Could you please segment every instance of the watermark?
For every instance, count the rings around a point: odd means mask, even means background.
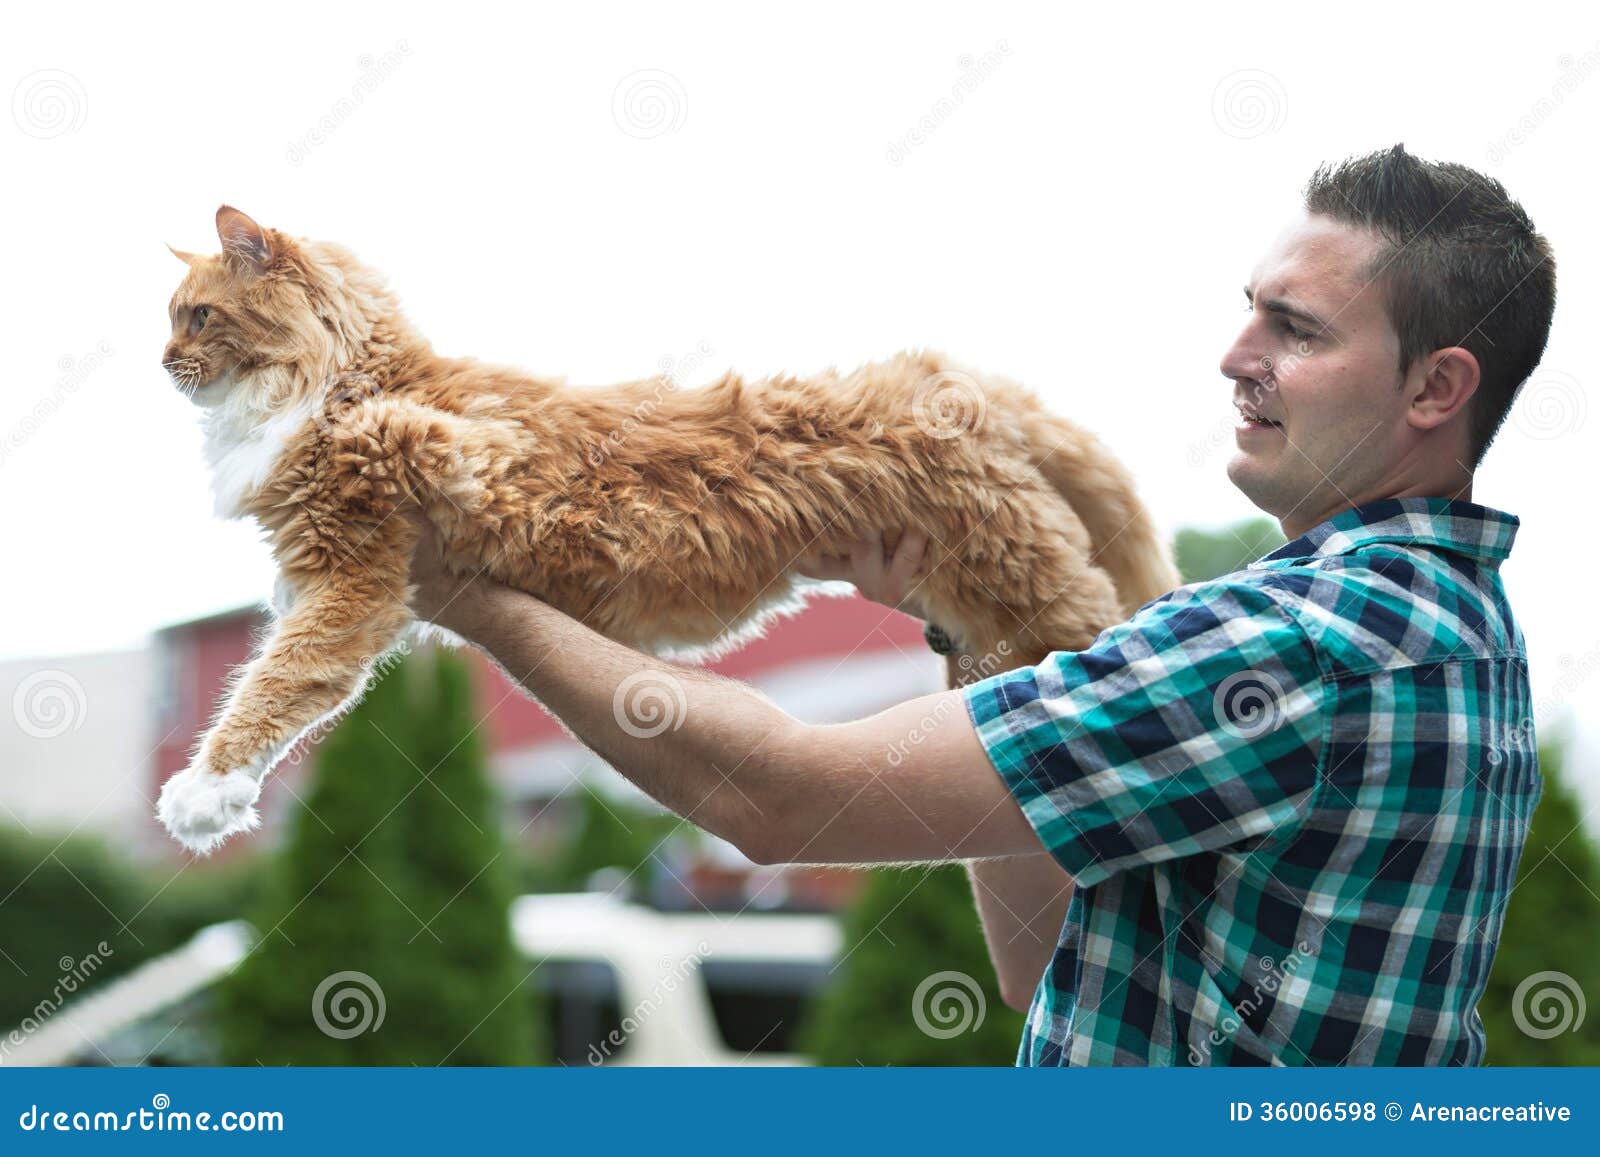
[[[19,449],[101,368],[114,352],[109,342],[102,340],[87,354],[76,358],[65,354],[56,364],[60,374],[50,392],[40,400],[7,431],[0,443],[0,465],[15,450]]]
[[[923,433],[938,440],[950,440],[974,431],[982,426],[987,411],[987,397],[977,380],[969,374],[958,371],[942,371],[922,381],[914,393],[912,401],[913,420]]]
[[[1272,957],[1261,956],[1256,959],[1256,968],[1263,975],[1252,987],[1249,995],[1242,1001],[1232,1004],[1202,1042],[1190,1044],[1189,1060],[1192,1065],[1200,1066],[1207,1064],[1212,1051],[1234,1035],[1248,1018],[1261,1008],[1266,998],[1275,994],[1282,986],[1284,982],[1302,968],[1309,957],[1313,955],[1309,944],[1303,940],[1282,960],[1277,962]]]
[[[1536,755],[1538,745],[1534,718],[1528,717],[1512,722],[1495,723],[1491,725],[1485,738],[1486,758],[1490,766],[1496,766],[1510,754]]]
[[[1260,414],[1264,398],[1278,392],[1280,375],[1293,373],[1314,352],[1309,342],[1302,340],[1296,343],[1294,351],[1285,357],[1276,359],[1270,356],[1263,356],[1259,361],[1262,376],[1252,380],[1243,388],[1248,397],[1233,399],[1236,415],[1219,420],[1203,437],[1189,443],[1186,456],[1189,466],[1199,468],[1223,444],[1231,441],[1239,421],[1238,411]]]
[[[1523,434],[1537,440],[1548,440],[1580,431],[1586,418],[1587,404],[1583,388],[1574,376],[1559,370],[1540,368],[1516,394],[1511,417],[1512,424]]]
[[[1252,740],[1277,728],[1283,719],[1285,692],[1280,682],[1270,673],[1252,668],[1226,676],[1213,694],[1212,707],[1214,716],[1223,731],[1239,739]]]
[[[637,1003],[622,1019],[618,1027],[611,1030],[601,1042],[589,1046],[587,1061],[592,1066],[603,1065],[645,1023],[703,962],[710,952],[709,945],[702,939],[696,945],[694,951],[679,959],[663,958],[661,962],[664,970],[653,985],[649,994]]]
[[[71,73],[54,69],[42,69],[24,76],[13,89],[12,110],[14,122],[23,133],[37,139],[53,139],[81,129],[87,118],[87,95],[81,82]]]
[[[1600,42],[1594,47],[1577,57],[1564,54],[1557,61],[1559,73],[1556,81],[1511,127],[1492,142],[1487,149],[1487,158],[1490,165],[1502,164],[1512,151],[1527,141],[1562,105],[1570,95],[1600,68]]]
[[[618,127],[626,134],[637,139],[653,139],[681,129],[687,118],[688,108],[687,94],[681,82],[672,73],[655,69],[644,69],[624,76],[615,87],[612,99],[613,118]]]
[[[40,1029],[46,1021],[58,1011],[66,999],[80,990],[116,951],[103,939],[96,944],[94,950],[80,958],[64,955],[57,962],[60,974],[50,994],[37,1003],[16,1027],[10,1030],[0,1042],[0,1064],[4,1063],[11,1050],[21,1046],[27,1038]]]
[[[986,1016],[986,1000],[980,984],[970,975],[955,969],[932,973],[919,983],[912,996],[912,1018],[918,1029],[933,1039],[948,1039],[980,1029]]]
[[[999,39],[991,50],[978,57],[965,53],[957,59],[959,74],[946,95],[942,96],[907,130],[888,144],[885,157],[891,166],[900,166],[913,150],[926,142],[964,103],[969,95],[994,73],[1012,52],[1007,41]]]
[[[392,49],[376,57],[366,53],[358,58],[359,76],[348,92],[337,99],[315,124],[288,145],[286,158],[291,166],[299,166],[317,148],[326,142],[364,103],[369,95],[379,87],[412,53],[407,40],[397,40]]]
[[[151,1132],[168,1133],[201,1132],[282,1132],[286,1129],[282,1111],[226,1110],[217,1114],[207,1111],[194,1112],[171,1109],[171,1097],[164,1093],[156,1093],[152,1098],[150,1107],[120,1113],[115,1111],[53,1110],[32,1104],[18,1116],[18,1125],[25,1132]]]
[[[1212,112],[1215,123],[1226,135],[1238,139],[1252,139],[1281,129],[1287,117],[1287,95],[1280,81],[1272,74],[1258,69],[1245,69],[1228,74],[1219,81],[1212,94]]]
[[[1577,1032],[1586,1017],[1586,1001],[1582,989],[1573,977],[1563,972],[1550,970],[1534,973],[1523,980],[1514,991],[1512,1016],[1517,1028],[1532,1039],[1550,1039],[1568,1032]]]
[[[382,988],[376,979],[362,971],[348,970],[333,973],[319,983],[311,999],[312,1018],[318,1029],[330,1038],[343,1040],[380,1030],[386,1015],[386,1002]]]
[[[599,443],[589,449],[586,456],[590,467],[597,468],[624,446],[636,430],[652,421],[667,397],[681,389],[686,379],[695,372],[712,356],[713,350],[709,342],[702,340],[687,354],[681,357],[663,356],[658,363],[659,372],[650,395],[636,404],[630,414],[604,436]]]
[[[900,739],[889,745],[886,756],[889,765],[898,769],[952,714],[965,718],[965,710],[958,696],[940,696],[935,701],[935,706],[926,714]],[[1014,650],[1008,642],[1002,640],[992,651],[979,658],[966,654],[959,655],[955,663],[964,674],[974,674],[981,679],[1011,667],[1008,661]]]
[[[24,734],[37,739],[50,739],[81,729],[86,716],[87,702],[83,686],[73,675],[63,670],[47,669],[29,674],[17,685],[12,702],[14,719]]]
[[[347,707],[320,719],[296,738],[281,762],[288,766],[299,766],[314,748],[343,722],[349,711]],[[382,679],[413,652],[408,640],[402,639],[392,647],[376,655],[367,655],[360,658],[358,665],[365,679],[364,690],[370,690],[371,683]]]
[[[382,387],[375,377],[362,371],[340,371],[325,380],[322,387],[322,402],[313,418],[317,427],[322,434],[342,429],[352,415],[362,408],[365,404],[382,396]]]
[[[613,698],[613,712],[615,720],[621,729],[634,738],[647,739],[681,728],[688,711],[687,696],[681,680],[662,669],[645,669],[629,675],[618,685]]]

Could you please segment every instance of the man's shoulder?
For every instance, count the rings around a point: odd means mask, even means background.
[[[1231,604],[1269,601],[1294,620],[1320,654],[1325,670],[1351,673],[1462,659],[1523,656],[1523,643],[1497,575],[1427,547],[1374,542],[1344,553],[1255,564],[1196,587],[1187,597],[1202,601],[1221,599]]]

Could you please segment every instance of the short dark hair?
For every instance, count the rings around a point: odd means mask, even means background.
[[[1499,181],[1463,165],[1423,161],[1399,146],[1318,168],[1305,189],[1305,206],[1309,212],[1372,230],[1386,242],[1365,274],[1380,282],[1400,345],[1400,372],[1405,373],[1416,359],[1442,347],[1461,346],[1480,362],[1481,382],[1468,410],[1471,465],[1476,466],[1505,419],[1519,389],[1539,363],[1545,349],[1555,302],[1555,264],[1550,245]]]

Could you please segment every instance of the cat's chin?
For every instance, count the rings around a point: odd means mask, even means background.
[[[232,372],[227,371],[203,386],[198,387],[189,394],[190,400],[201,409],[217,409],[227,400],[235,384]]]
[[[243,769],[220,775],[196,764],[174,775],[163,786],[157,806],[157,816],[172,836],[187,849],[199,855],[207,855],[233,834],[251,830],[259,825],[260,817],[254,805],[261,792],[260,778]]]

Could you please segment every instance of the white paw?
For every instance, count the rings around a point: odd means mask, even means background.
[[[168,831],[189,850],[202,855],[211,852],[230,835],[258,827],[259,816],[254,804],[261,791],[259,778],[241,769],[219,775],[200,766],[192,766],[171,777],[163,786],[157,806],[157,815]]]

